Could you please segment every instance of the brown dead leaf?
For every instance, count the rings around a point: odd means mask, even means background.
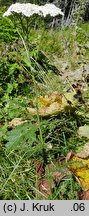
[[[39,192],[38,192],[36,194],[37,198],[41,198],[40,199],[44,197],[48,198],[47,197],[51,194],[51,187],[49,182],[47,178],[45,178],[45,168],[43,163],[39,161],[37,161],[35,162],[36,172],[37,179],[36,182],[36,186],[37,192],[38,190]],[[42,196],[41,194],[42,194],[44,194]],[[40,195],[40,193],[38,193],[41,192],[41,193]]]
[[[43,198],[48,198],[52,193],[52,189],[56,187],[60,182],[67,174],[68,172],[69,174],[69,170],[66,168],[63,169],[61,173],[61,171],[54,171],[55,169],[55,165],[52,163],[47,164],[45,168],[44,165],[42,162],[38,161],[37,161],[35,162],[36,172],[36,187],[37,191],[36,193],[36,197],[40,199]],[[40,193],[41,191],[41,195]]]
[[[52,177],[53,175],[53,179],[54,183],[59,184],[57,183],[61,183],[60,182],[63,178],[63,177],[66,175],[61,172],[57,171],[56,171],[54,172],[53,173]]]
[[[48,180],[48,179],[45,178],[38,181],[38,186],[39,190],[43,195],[44,196],[47,198],[50,194],[51,196],[51,186]]]
[[[61,170],[63,171],[56,170],[55,172],[55,168],[57,166],[51,163],[47,165],[46,168],[46,172],[45,172],[47,176],[49,176],[50,179],[51,189],[55,188],[57,184],[59,184],[62,179],[66,176],[66,169]],[[57,165],[59,164],[58,162]]]
[[[89,190],[81,192],[78,192],[78,196],[79,200],[89,200]]]
[[[39,161],[36,161],[35,163],[36,171],[36,175],[39,177],[41,177],[43,174],[44,176],[45,170],[43,163]]]

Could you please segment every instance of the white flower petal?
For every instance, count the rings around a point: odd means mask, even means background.
[[[33,15],[33,14],[37,14],[45,17],[48,15],[52,16],[53,17],[57,16],[59,15],[64,16],[64,15],[60,8],[57,7],[53,4],[46,4],[43,6],[41,6],[29,3],[24,4],[16,3],[14,5],[13,3],[3,15],[4,16],[9,16],[13,14],[13,12],[17,13],[21,13],[25,16],[29,17]]]

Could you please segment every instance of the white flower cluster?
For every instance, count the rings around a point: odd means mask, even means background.
[[[29,3],[22,4],[18,3],[14,3],[16,4],[12,4],[8,9],[3,15],[4,16],[9,16],[13,14],[13,12],[18,13],[22,13],[24,16],[29,17],[33,15],[33,14],[37,14],[45,17],[48,15],[52,16],[53,17],[57,16],[59,15],[64,16],[63,12],[60,10],[62,9],[60,9],[53,4],[46,4],[43,6],[41,6]]]

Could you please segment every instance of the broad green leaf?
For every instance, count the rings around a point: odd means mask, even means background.
[[[33,142],[36,141],[36,136],[35,134],[36,130],[35,126],[31,125],[33,124],[31,123],[26,122],[28,123],[24,123],[20,125],[19,125],[14,129],[13,130],[8,132],[8,141],[6,145],[6,149],[9,151],[15,150],[17,147],[24,144],[24,145],[29,142],[29,143],[31,146]]]

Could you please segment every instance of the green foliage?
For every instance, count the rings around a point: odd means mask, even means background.
[[[70,175],[66,175],[68,176],[63,180],[65,181],[61,181],[61,182],[58,186],[54,191],[54,193],[52,197],[50,198],[53,200],[76,200],[77,198],[77,191],[81,190],[80,186],[79,185],[72,176],[71,173]]]
[[[32,124],[33,123],[22,123],[22,124],[18,126],[14,129],[13,130],[8,132],[7,137],[8,135],[8,141],[6,145],[7,152],[8,151],[12,151],[18,148],[19,145],[19,148],[24,148],[26,151],[26,147],[28,149],[29,146],[29,150],[31,148],[32,144],[36,141],[36,137],[35,133],[36,129]]]
[[[0,49],[0,120],[0,199],[19,199],[23,200],[28,199],[37,199],[36,195],[37,191],[36,183],[37,179],[35,167],[35,161],[42,161],[46,166],[50,163],[55,164],[55,162],[61,161],[61,158],[65,159],[68,152],[72,150],[77,151],[81,148],[88,139],[79,137],[77,131],[79,126],[86,124],[89,124],[89,118],[84,116],[86,111],[87,114],[87,109],[85,110],[85,104],[81,104],[78,108],[62,111],[59,116],[50,117],[49,119],[40,118],[39,115],[35,116],[30,116],[26,108],[32,105],[32,99],[40,95],[44,95],[53,91],[58,91],[63,95],[65,91],[69,90],[71,87],[73,90],[71,83],[62,82],[60,74],[65,62],[69,63],[66,73],[70,70],[77,67],[89,58],[89,53],[85,46],[88,40],[89,33],[89,25],[86,23],[76,28],[56,29],[45,29],[41,27],[35,30],[32,28],[28,34],[28,43],[26,45],[27,50],[23,47],[24,37],[22,42],[20,37],[17,32],[15,26],[9,18],[4,18],[0,17],[0,36],[1,40]],[[67,175],[54,189],[48,199],[77,199],[77,191],[82,189],[81,188],[72,175]],[[29,121],[21,124],[13,128],[9,126],[10,121],[20,117]],[[83,47],[85,54],[75,53],[76,43],[78,48]],[[68,165],[64,162],[64,165],[54,165],[56,170],[60,171],[60,170]],[[89,100],[89,93],[85,93],[85,102]],[[79,116],[78,111],[81,111],[83,114]],[[19,24],[16,20],[16,25],[19,29]],[[5,9],[0,12],[2,13]]]
[[[3,42],[3,41],[6,42],[10,42],[16,39],[17,37],[17,31],[12,21],[7,17],[2,17],[4,12],[6,9],[7,8],[3,8],[2,11],[0,9],[0,41]]]
[[[0,128],[0,142],[5,140],[7,137],[6,133],[7,131],[7,125],[4,125],[4,126]]]

